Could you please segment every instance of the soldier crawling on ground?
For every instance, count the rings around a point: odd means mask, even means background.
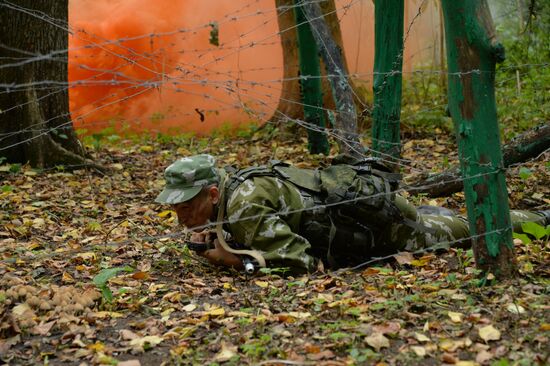
[[[218,169],[214,157],[203,154],[179,159],[165,170],[166,186],[156,199],[158,203],[169,204],[176,211],[179,223],[194,231],[191,238],[192,242],[207,243],[212,226],[216,226],[217,237],[212,248],[198,253],[213,264],[241,269],[252,262],[255,267],[287,267],[294,273],[314,272],[320,261],[332,268],[355,266],[373,257],[404,251],[414,251],[441,243],[469,245],[470,233],[467,220],[445,208],[429,206],[416,208],[394,192],[397,188],[398,178],[375,160],[357,161],[344,157],[327,168],[315,170],[299,169],[277,161],[266,167],[253,167],[240,170],[230,168]],[[550,210],[535,213],[527,211],[511,211],[511,220],[514,231],[521,232],[521,223],[530,221],[545,225],[550,224]],[[228,245],[225,239],[228,233],[241,249]]]

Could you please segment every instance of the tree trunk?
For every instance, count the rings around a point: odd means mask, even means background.
[[[293,119],[303,119],[304,117],[300,96],[298,48],[296,24],[293,12],[294,4],[295,0],[275,0],[275,4],[277,8],[277,18],[281,40],[283,55],[283,78],[281,94],[277,108],[270,120],[270,122],[276,123]],[[340,50],[343,60],[346,76],[348,73],[340,25],[337,14],[334,0],[322,1],[321,4],[323,14],[327,14],[325,18],[331,33]],[[323,105],[325,109],[335,109],[334,99],[332,95],[330,83],[327,77],[326,68],[322,66],[321,70],[322,82]],[[354,100],[358,109],[362,111],[368,108],[368,104],[365,98],[354,85],[353,80],[349,79],[351,85],[353,90]]]
[[[347,76],[340,50],[333,38],[325,21],[318,3],[300,0],[300,3],[305,14],[310,23],[313,35],[319,49],[326,68],[327,74],[331,75],[330,81],[333,98],[336,106],[335,127],[334,133],[338,143],[340,153],[344,153],[352,156],[363,157],[364,150],[362,147],[357,134],[357,118],[353,98],[353,92],[348,82]]]
[[[370,109],[367,100],[365,99],[366,95],[363,95],[355,84],[353,79],[349,76],[348,65],[345,52],[344,51],[344,43],[335,2],[334,0],[319,1],[322,13],[332,36],[338,47],[342,58],[343,66],[353,93],[354,102],[357,109],[360,113]],[[325,77],[323,79],[323,98],[325,108],[330,109],[335,109],[334,99],[331,88],[330,81]],[[323,64],[322,75],[326,76],[326,68]]]
[[[373,139],[372,146],[374,156],[378,156],[386,160],[395,161],[400,158],[401,153],[400,132],[400,121],[402,86],[403,38],[404,0],[387,0],[375,2],[375,46],[374,79],[373,87],[374,97],[373,123],[372,134]]]
[[[325,113],[323,109],[323,97],[321,83],[320,63],[318,55],[318,49],[309,24],[304,14],[302,9],[298,4],[299,0],[295,0],[297,6],[293,9],[296,16],[300,67],[302,99],[304,107],[304,120],[308,125],[305,126],[308,133],[308,148],[310,153],[315,154],[321,153],[328,155],[330,147],[324,130],[326,125]]]
[[[476,264],[485,273],[492,273],[498,278],[505,278],[513,276],[515,272],[515,259],[507,194],[496,109],[494,86],[496,62],[503,59],[504,49],[495,39],[494,30],[488,6],[485,0],[442,0],[444,14],[449,80],[449,107],[456,131],[469,222]]]
[[[0,96],[0,156],[4,156],[10,162],[25,163],[29,162],[31,166],[41,168],[62,164],[99,166],[83,158],[84,151],[74,132],[69,111],[68,90],[68,0],[15,0],[8,2],[1,0],[0,5],[0,48],[3,48],[0,63],[0,82],[2,86]]]
[[[301,104],[299,74],[298,46],[296,25],[294,13],[294,0],[276,0],[275,4],[277,8],[277,18],[283,54],[283,77],[281,94],[277,108],[269,122],[277,123],[295,119],[302,120],[304,117],[304,112]]]
[[[524,162],[539,155],[550,148],[550,123],[536,127],[518,136],[503,147],[503,154],[504,166],[508,167],[513,164]],[[420,193],[424,193],[431,197],[436,197],[447,196],[463,189],[463,184],[460,175],[460,171],[458,167],[454,167],[444,172],[431,176],[427,174],[420,177],[411,184],[410,192],[414,194]]]

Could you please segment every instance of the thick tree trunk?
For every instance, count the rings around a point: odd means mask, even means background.
[[[10,162],[29,163],[34,167],[41,168],[61,164],[98,166],[83,158],[84,151],[75,134],[69,112],[68,89],[68,24],[68,0],[15,0],[8,2],[0,0],[0,43],[3,57],[0,61],[0,137],[0,156],[6,157]]]
[[[275,123],[292,119],[303,119],[304,117],[300,94],[300,86],[298,78],[300,76],[298,54],[298,46],[296,24],[293,10],[295,6],[295,0],[275,0],[278,16],[278,24],[280,33],[283,56],[283,78],[281,94],[277,108],[270,121]],[[340,25],[334,0],[328,0],[320,3],[322,10],[331,33],[341,52],[346,75],[348,74]],[[330,83],[327,77],[326,68],[321,67],[323,106],[326,109],[335,109],[334,99],[332,95]],[[353,92],[355,102],[358,109],[362,111],[367,108],[368,104],[365,98],[354,85],[353,80],[349,79]]]
[[[326,122],[325,113],[323,109],[323,98],[321,82],[320,63],[318,55],[318,49],[309,24],[300,6],[296,6],[294,10],[296,17],[300,66],[302,99],[304,107],[304,119],[307,124],[306,127],[308,134],[308,148],[310,153],[315,154],[321,153],[328,155],[330,147],[324,130],[326,126]],[[297,5],[299,0],[294,0]]]
[[[485,273],[492,273],[498,278],[505,278],[513,276],[515,272],[515,259],[507,194],[496,109],[494,86],[495,72],[495,63],[503,58],[504,51],[502,45],[496,43],[492,21],[488,6],[485,0],[442,0],[444,14],[449,78],[449,108],[455,125],[469,222],[476,264]]]
[[[302,120],[304,117],[304,112],[301,103],[299,76],[298,46],[296,25],[294,11],[294,0],[276,0],[275,4],[277,8],[277,18],[281,40],[281,44],[283,53],[283,77],[281,94],[277,108],[270,121],[276,123],[283,122],[294,119]]]
[[[513,164],[524,162],[539,155],[550,148],[550,123],[536,127],[518,136],[503,147],[503,154],[504,166],[508,167]],[[410,184],[410,192],[414,194],[423,193],[431,197],[436,197],[447,196],[451,194],[463,190],[463,185],[459,168],[455,167],[443,172],[433,175],[423,175]]]
[[[373,154],[386,160],[395,161],[400,158],[401,153],[400,132],[400,121],[402,86],[403,38],[404,0],[386,0],[375,2],[375,46],[374,79],[373,89],[374,95],[373,123],[372,134],[373,140],[372,144]]]
[[[364,152],[358,137],[357,130],[357,118],[353,98],[353,92],[348,80],[340,50],[333,38],[325,21],[318,3],[306,1],[302,1],[301,4],[304,12],[311,25],[313,35],[318,46],[328,74],[332,76],[330,80],[333,97],[336,106],[335,127],[334,133],[336,137],[340,153],[344,153],[352,156],[362,157]]]

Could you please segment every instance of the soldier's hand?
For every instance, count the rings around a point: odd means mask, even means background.
[[[232,253],[226,251],[219,243],[216,238],[213,243],[214,243],[215,247],[214,249],[207,250],[203,252],[197,252],[197,254],[207,259],[211,263],[215,265],[220,265],[225,266],[232,267],[236,269],[242,269],[243,265],[242,260],[236,255]]]
[[[209,230],[204,230],[206,231],[196,232],[192,232],[190,239],[191,242],[200,243],[206,243],[210,241],[210,237],[211,233]]]

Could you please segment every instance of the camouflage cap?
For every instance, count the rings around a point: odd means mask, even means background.
[[[204,186],[219,183],[219,177],[216,167],[216,160],[212,155],[202,154],[189,157],[181,158],[166,168],[164,175],[166,182],[164,190],[156,197],[155,202],[170,204],[175,204],[187,201],[195,197],[201,190]]]

